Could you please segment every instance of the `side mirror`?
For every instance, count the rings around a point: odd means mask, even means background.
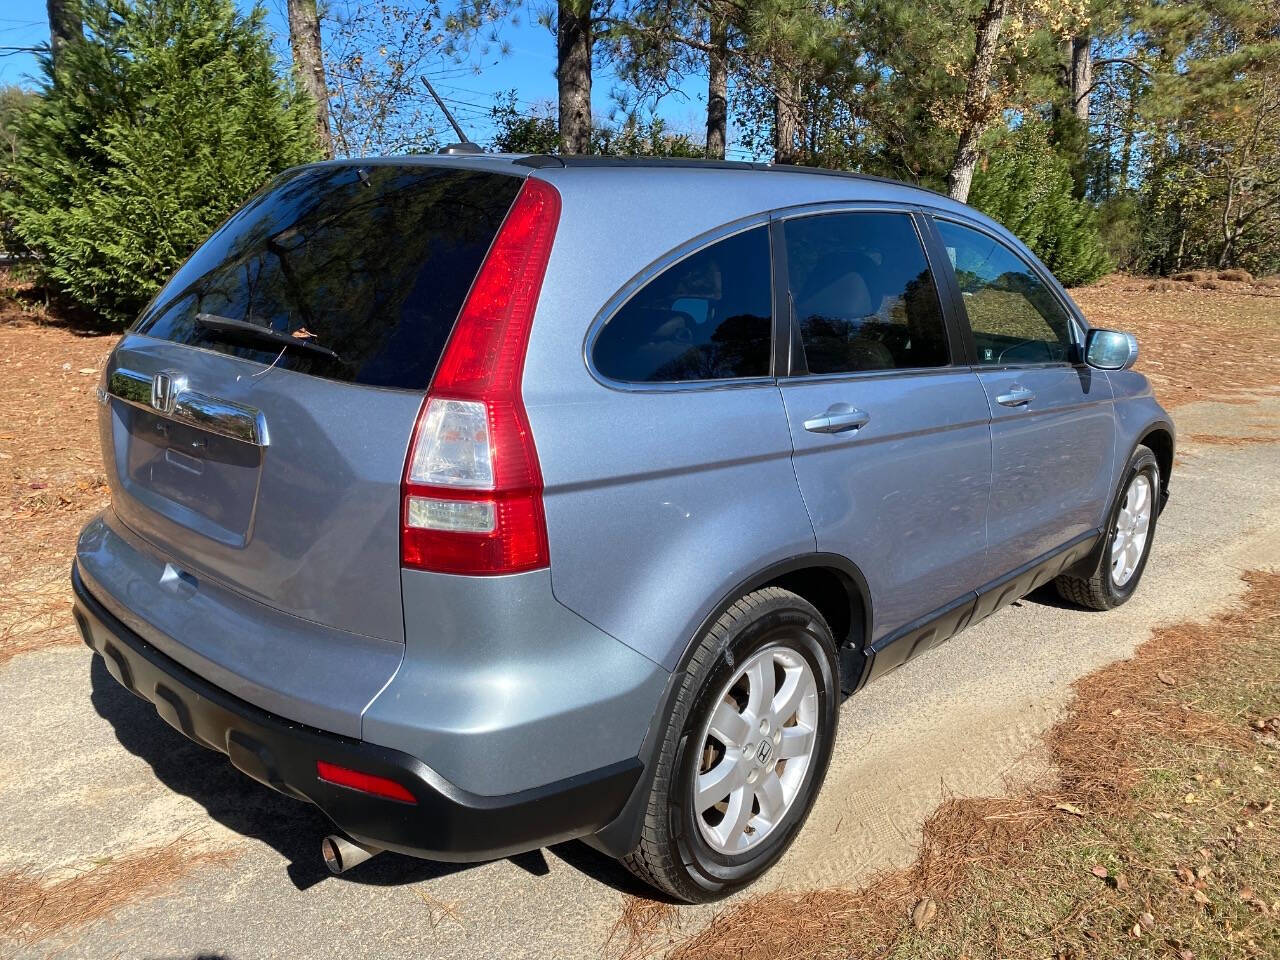
[[[1086,363],[1093,367],[1104,370],[1123,370],[1132,367],[1138,359],[1139,350],[1136,338],[1132,334],[1102,329],[1090,329],[1086,337],[1085,354]]]

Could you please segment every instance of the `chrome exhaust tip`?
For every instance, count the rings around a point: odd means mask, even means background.
[[[331,834],[323,838],[321,846],[322,857],[331,874],[339,875],[382,852],[380,848],[365,846],[338,834]]]

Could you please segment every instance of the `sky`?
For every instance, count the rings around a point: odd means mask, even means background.
[[[438,71],[433,71],[433,83],[472,139],[483,144],[492,139],[493,127],[488,115],[496,94],[515,88],[521,110],[556,100],[554,35],[537,22],[536,9],[550,4],[534,1],[535,14],[523,13],[517,24],[505,26],[499,35],[510,51],[503,57],[494,49],[484,56],[477,53],[465,64],[442,63]],[[21,49],[39,46],[48,42],[48,23],[44,0],[5,0],[0,6],[0,85],[38,86],[39,72],[34,55]],[[687,78],[679,93],[666,97],[656,109],[672,132],[689,133],[700,141],[705,134],[705,76]],[[275,32],[278,52],[285,58],[288,54],[285,0],[265,0],[268,27]],[[597,69],[593,78],[593,110],[600,119],[608,116],[613,105],[609,93],[616,81],[609,72]],[[745,152],[734,149],[731,141],[729,155],[735,159],[745,158]],[[252,6],[252,0],[235,0],[246,11]]]

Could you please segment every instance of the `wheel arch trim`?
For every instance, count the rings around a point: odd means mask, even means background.
[[[853,653],[860,654],[867,646],[872,635],[873,617],[873,604],[866,578],[855,564],[842,554],[814,552],[799,555],[770,564],[741,581],[723,595],[686,640],[676,672],[682,671],[700,638],[725,612],[738,599],[785,576],[810,570],[832,570],[842,582],[850,599],[850,632],[848,637],[835,637],[838,649],[852,648]],[[853,602],[855,598],[861,609],[857,609]]]
[[[596,833],[582,839],[589,845],[613,857],[619,857],[631,852],[639,842],[648,794],[653,782],[656,766],[653,760],[661,744],[667,722],[688,664],[699,639],[737,599],[786,575],[812,569],[834,570],[844,578],[847,589],[851,585],[862,606],[860,625],[862,631],[861,642],[855,647],[837,638],[840,661],[837,665],[845,692],[855,690],[864,680],[868,659],[863,653],[872,634],[873,613],[871,596],[865,577],[857,566],[844,555],[816,552],[809,552],[771,563],[740,581],[720,598],[686,639],[677,664],[670,676],[638,755],[643,765],[643,772],[624,808],[614,820]],[[845,674],[850,671],[852,680]]]
[[[1160,486],[1160,501],[1159,508],[1162,512],[1168,497],[1173,463],[1176,455],[1176,431],[1171,421],[1160,419],[1148,423],[1142,430],[1138,438],[1134,443],[1125,461],[1126,465],[1137,446],[1144,445],[1151,449],[1156,456],[1161,469]],[[1166,438],[1167,450],[1147,442],[1156,434]],[[1123,475],[1118,482],[1123,483]]]

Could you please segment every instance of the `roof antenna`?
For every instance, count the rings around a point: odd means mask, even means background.
[[[459,142],[446,145],[439,150],[439,154],[470,154],[483,153],[483,149],[477,144],[469,140],[461,127],[426,77],[420,77],[422,82],[439,107],[459,138]]]

